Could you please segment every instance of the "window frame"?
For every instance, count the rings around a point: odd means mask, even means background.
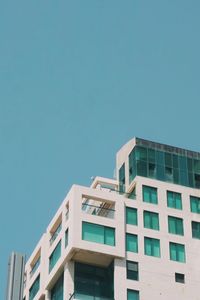
[[[173,261],[177,262],[186,263],[186,260],[185,245],[183,244],[173,242],[169,242],[169,246],[170,260]],[[181,247],[183,249],[182,254],[180,251]],[[181,259],[181,255],[183,255],[183,259]],[[175,248],[173,249],[172,250],[172,245]],[[173,258],[174,254],[175,254],[175,259]],[[175,252],[173,255],[172,252],[173,251]]]
[[[177,235],[184,236],[184,226],[183,219],[178,217],[168,215],[168,233]],[[174,229],[173,231],[173,227],[174,225]],[[174,222],[174,224],[171,223]]]
[[[161,256],[160,239],[148,237],[145,236],[144,239],[144,253],[145,255],[159,258],[161,257]],[[150,247],[150,252],[148,252],[147,247]],[[158,251],[158,255],[156,254],[157,253],[155,252]],[[154,244],[156,241],[157,245]],[[156,247],[159,249],[157,250],[156,249]],[[146,243],[148,242],[149,244]]]
[[[157,206],[158,202],[158,189],[155,187],[144,185],[142,185],[142,190],[143,202],[147,203],[156,204]],[[145,193],[146,191],[146,194],[148,190],[149,195],[149,199],[146,198]],[[155,200],[154,197],[154,196],[156,196]]]
[[[126,263],[126,278],[130,280],[139,281],[139,263],[134,261],[127,260]],[[132,263],[132,267],[136,269],[137,270],[132,270],[129,268],[129,264],[130,266]]]
[[[159,231],[160,230],[159,217],[159,213],[145,210],[143,212],[143,222],[144,228],[155,230]],[[156,226],[154,226],[154,220],[153,220],[156,216]],[[149,222],[150,224],[148,225],[146,218],[147,217],[149,217]]]
[[[172,208],[176,209],[181,210],[183,209],[182,200],[182,195],[181,193],[168,190],[167,191],[167,206],[168,208]],[[175,195],[176,196],[180,196],[180,199],[176,199]],[[169,195],[171,194],[174,196],[170,199]],[[181,201],[179,202],[176,201]],[[170,202],[171,201],[173,202]]]

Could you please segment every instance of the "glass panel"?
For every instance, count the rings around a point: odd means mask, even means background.
[[[184,234],[183,227],[183,220],[180,218],[178,218],[170,216],[168,218],[168,225],[169,233],[175,234],[182,235]]]
[[[159,215],[156,213],[152,213],[152,229],[157,230],[159,230]]]
[[[125,164],[123,164],[119,170],[119,191],[120,193],[124,193],[125,191]]]
[[[192,237],[195,238],[200,239],[200,223],[198,222],[196,222],[192,221]]]
[[[190,202],[191,212],[198,213],[200,213],[200,198],[196,197],[190,196]]]
[[[184,245],[170,242],[170,259],[174,261],[185,262],[185,247]]]
[[[83,240],[87,240],[88,241],[100,243],[104,244],[104,227],[100,225],[84,222],[83,221],[82,232],[82,236]]]
[[[154,256],[156,257],[160,257],[160,241],[158,239],[150,238],[145,237],[144,239],[145,247],[145,255]]]
[[[151,178],[156,178],[157,176],[156,165],[152,163],[149,163],[148,166],[148,176]]]
[[[127,293],[127,300],[139,300],[139,291],[133,290],[128,290]]]
[[[147,162],[143,161],[137,161],[137,175],[147,177]]]
[[[109,227],[105,227],[105,244],[112,246],[116,245],[115,244],[115,231],[114,229]]]
[[[157,213],[146,211],[144,211],[144,227],[147,228],[153,229],[155,230],[159,230],[159,217]]]
[[[182,204],[181,195],[180,193],[170,192],[172,191],[167,191],[167,206],[172,208],[181,209],[182,209]]]
[[[137,209],[133,208],[131,208],[127,207],[126,210],[126,224],[137,225]]]
[[[147,159],[147,148],[136,146],[136,160],[141,160],[146,161]]]
[[[170,243],[170,259],[174,261],[178,260],[177,259],[176,248],[176,244],[172,243]]]
[[[143,186],[143,201],[145,202],[154,203],[152,204],[157,204],[157,189],[153,187],[145,186]]]
[[[138,242],[137,235],[127,233],[126,236],[126,251],[135,252],[137,253],[138,251]]]
[[[155,150],[151,149],[148,149],[148,158],[149,162],[154,163],[155,163]]]
[[[113,288],[114,284],[113,277],[114,273],[113,266],[113,262],[106,268],[89,265],[75,262],[74,283],[75,294],[74,299],[87,299],[85,300],[93,299],[91,300],[97,299],[114,300],[114,293]]]
[[[152,252],[151,239],[147,238],[145,238],[145,254],[151,256],[152,254]]]
[[[60,278],[57,281],[51,291],[51,300],[63,300],[63,273]]]
[[[193,160],[194,168],[194,173],[196,173],[200,174],[200,160],[195,160],[197,159]]]
[[[59,243],[57,245],[49,258],[49,272],[51,272],[51,271],[57,262],[61,255],[61,241],[59,241]]]
[[[149,212],[145,211],[144,212],[144,227],[147,228],[151,228],[151,220]]]
[[[165,153],[165,166],[173,167],[172,166],[172,154],[170,153]]]
[[[187,162],[188,170],[191,172],[193,172],[193,160],[191,158],[187,158]]]
[[[29,291],[29,300],[33,300],[39,290],[40,286],[40,275],[39,275],[34,282],[31,287]]]
[[[160,241],[156,239],[152,239],[153,243],[153,256],[158,257],[160,257]]]
[[[82,227],[82,239],[85,240],[98,243],[105,244],[113,246],[115,245],[115,229],[110,227],[106,227],[101,225],[85,222],[83,222]]]
[[[179,169],[177,168],[179,168],[178,157],[176,154],[173,154],[173,168]]]
[[[177,245],[178,259],[178,261],[183,262],[185,262],[185,250],[184,245],[178,244]]]
[[[186,172],[187,168],[187,161],[186,157],[182,156],[179,156],[179,168],[184,171]]]
[[[137,262],[127,261],[127,279],[136,280],[138,280],[138,264]]]

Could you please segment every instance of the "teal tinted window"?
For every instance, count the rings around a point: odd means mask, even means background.
[[[127,279],[133,280],[137,280],[138,282],[139,278],[139,273],[138,266],[138,262],[128,261],[126,262],[127,272]]]
[[[185,246],[182,244],[180,244],[171,242],[169,243],[170,251],[170,260],[181,262],[185,262],[186,261],[185,256]]]
[[[146,211],[144,211],[143,216],[144,223],[144,227],[147,228],[157,230],[159,230],[159,214],[154,212]]]
[[[63,300],[63,274],[62,274],[55,284],[51,290],[51,300]]]
[[[190,196],[190,204],[191,212],[200,214],[200,198],[192,196]]]
[[[135,208],[126,207],[126,224],[137,225],[138,221],[137,223],[137,209]]]
[[[115,230],[112,228],[108,227],[104,227],[104,242],[106,245],[115,246]]]
[[[200,222],[198,222],[192,221],[191,226],[192,224],[192,237],[195,238],[200,239]]]
[[[61,255],[61,241],[59,241],[59,242],[53,251],[50,257],[49,258],[49,274],[57,262]]]
[[[168,229],[169,233],[180,235],[184,235],[183,220],[183,219],[171,216],[168,216]]]
[[[114,300],[114,273],[113,262],[106,268],[75,262],[74,265],[74,288],[75,294],[73,299],[88,300],[99,300],[103,299],[108,300]],[[69,300],[68,296],[65,300]]]
[[[193,152],[183,151],[177,148],[150,142],[146,141],[144,142],[137,138],[136,141],[136,145],[131,152],[129,156],[129,184],[134,179],[136,175],[142,176],[144,177],[155,178],[162,181],[170,182],[181,185],[188,186],[196,188],[200,188],[200,155],[195,153],[194,156]],[[185,155],[182,154],[185,152]]]
[[[133,149],[129,155],[129,183],[131,183],[131,181],[135,178],[136,174],[136,162],[135,153],[135,149]]]
[[[29,291],[29,300],[33,300],[39,290],[40,286],[40,275],[39,275],[34,282],[31,287]]]
[[[158,239],[151,238],[145,237],[144,239],[145,255],[153,256],[158,257],[160,257],[160,240]]]
[[[143,186],[143,201],[146,202],[156,204],[158,203],[157,196],[157,189],[153,187],[147,186]]]
[[[83,222],[82,225],[82,239],[85,240],[98,243],[105,244],[112,246],[116,245],[115,244],[115,229],[113,228],[100,225],[86,222]]]
[[[139,291],[134,290],[130,290],[130,288],[127,292],[127,300],[139,300]]]
[[[147,148],[138,146],[136,148],[136,160],[140,160],[145,161],[147,160]]]
[[[174,192],[170,191],[167,191],[167,206],[171,208],[180,209],[181,211],[182,207],[182,203],[181,194],[179,193]]]
[[[137,235],[126,233],[126,251],[134,252],[137,253],[138,251],[138,239]]]
[[[119,191],[120,193],[124,193],[125,191],[125,164],[123,164],[119,170]]]

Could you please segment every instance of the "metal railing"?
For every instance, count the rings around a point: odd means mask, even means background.
[[[62,224],[61,222],[55,231],[52,235],[49,241],[50,243],[51,246],[53,242],[56,238],[60,232],[62,228]]]
[[[104,204],[108,204],[106,202],[105,203],[101,203],[99,206],[86,203],[82,203],[82,211],[84,211],[84,212],[92,215],[101,216],[109,218],[114,218],[115,211],[116,210],[112,208],[108,208],[104,207]]]
[[[31,278],[38,268],[40,264],[40,257],[39,257],[33,266],[30,272],[30,278]]]

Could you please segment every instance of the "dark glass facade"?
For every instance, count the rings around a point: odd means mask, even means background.
[[[63,274],[62,274],[55,284],[51,291],[51,300],[63,300],[63,276],[64,278]]]
[[[113,262],[109,267],[105,268],[81,263],[75,262],[74,284],[75,286],[75,299],[86,300],[84,299],[91,300],[114,300],[114,279],[113,273],[114,275]]]
[[[149,143],[152,147],[154,144],[154,149],[147,146],[142,146],[136,145],[133,149],[129,155],[129,182],[130,184],[136,175],[140,176],[157,179],[162,181],[169,182],[177,184],[194,188],[200,188],[200,161],[199,154],[197,153],[177,148],[170,147],[165,145],[158,147],[159,149],[156,148],[157,143]],[[122,182],[119,183],[122,185]],[[121,178],[119,175],[119,179]]]

